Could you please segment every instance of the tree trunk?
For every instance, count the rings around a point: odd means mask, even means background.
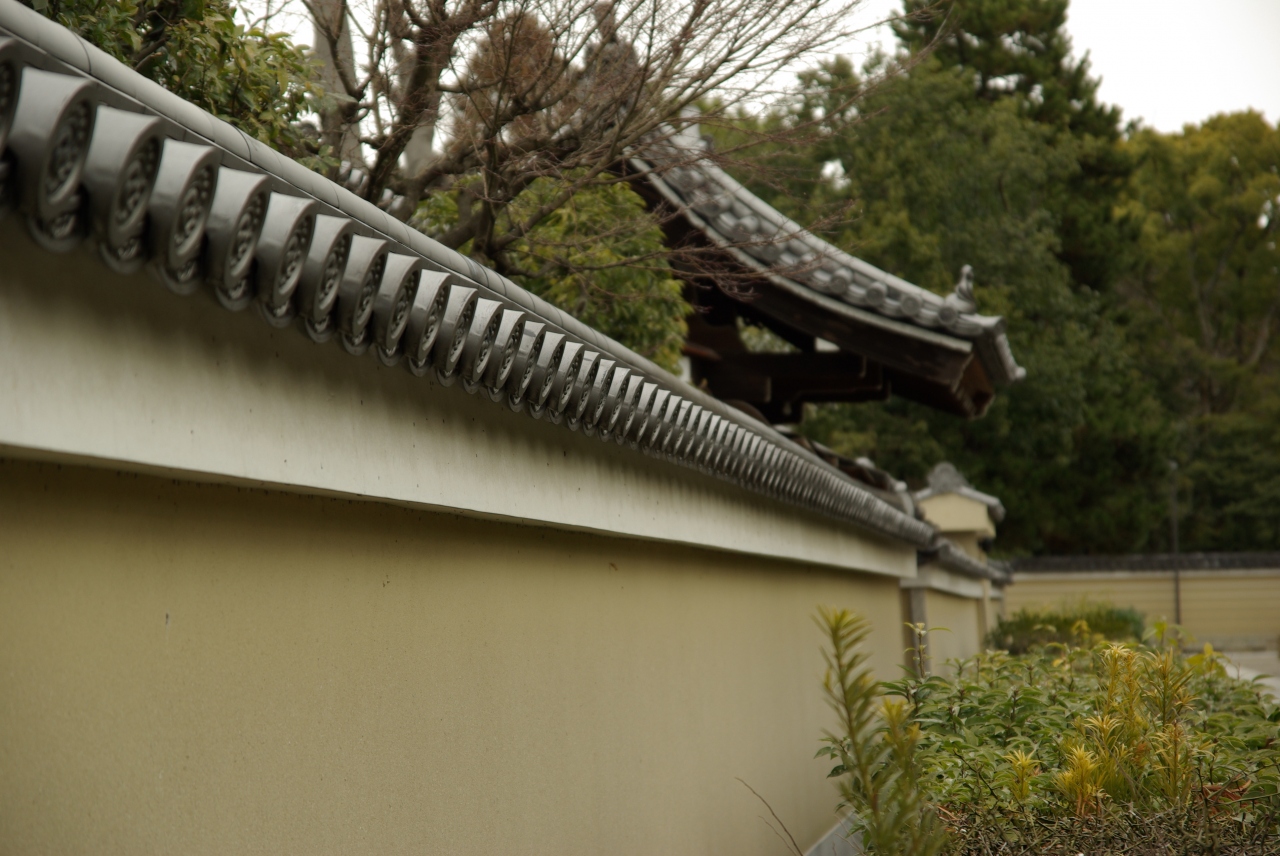
[[[355,68],[351,32],[346,18],[344,0],[312,0],[315,51],[321,62],[321,83],[328,96],[338,103],[336,107],[322,112],[321,119],[324,144],[331,147],[340,160],[352,163],[361,163],[358,131],[354,123],[356,104],[343,82],[343,76],[349,81],[355,81]]]

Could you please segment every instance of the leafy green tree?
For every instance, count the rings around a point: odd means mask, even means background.
[[[811,181],[824,163],[838,162],[843,180],[826,182],[813,206],[850,205],[850,218],[826,227],[827,237],[889,271],[941,293],[951,290],[961,265],[972,264],[977,272],[982,311],[1006,316],[1014,350],[1030,373],[1027,382],[1004,389],[986,418],[969,423],[905,401],[816,408],[803,430],[842,452],[868,455],[898,475],[919,480],[938,460],[949,459],[1013,509],[998,541],[1003,549],[1018,552],[1120,552],[1147,547],[1164,514],[1165,459],[1172,440],[1168,420],[1104,300],[1091,290],[1075,288],[1070,269],[1058,255],[1060,221],[1049,205],[1062,181],[1077,169],[1074,139],[1028,116],[1014,98],[988,100],[977,95],[976,72],[931,58],[862,95],[857,112],[833,119],[830,107],[843,102],[858,80],[847,65],[831,64],[810,75],[790,121],[819,124],[818,140],[808,154]]]
[[[304,48],[294,45],[287,35],[236,23],[237,7],[229,0],[28,0],[31,5],[153,81],[232,124],[253,137],[311,165],[323,165],[327,156],[298,121],[310,110],[321,93],[313,82],[317,69]]]
[[[624,182],[593,185],[577,192],[526,233],[512,250],[519,266],[509,271],[525,288],[668,369],[675,371],[687,329],[684,320],[691,309],[684,299],[681,282],[672,275],[662,229],[645,208],[643,200]],[[460,188],[452,192],[434,194],[422,203],[413,224],[431,234],[450,229],[459,221],[458,203],[471,197]],[[502,215],[520,221],[528,212],[559,196],[565,183],[541,178]]]
[[[1182,468],[1185,518],[1182,524],[1182,543],[1192,550],[1280,549],[1280,419],[1280,390],[1273,387],[1248,409],[1203,418],[1192,423],[1194,443],[1188,452],[1189,465]]]
[[[1074,168],[1047,186],[1046,207],[1057,221],[1058,246],[1054,253],[1070,268],[1074,283],[1105,291],[1125,269],[1127,238],[1112,214],[1132,166],[1119,144],[1121,110],[1097,100],[1098,80],[1090,76],[1088,57],[1075,57],[1065,28],[1069,0],[904,0],[905,16],[894,28],[904,47],[914,55],[928,48],[942,66],[971,70],[977,96],[989,102],[1012,101],[1021,114],[1054,131],[1053,144],[1068,150]]]
[[[1280,234],[1280,131],[1254,112],[1217,116],[1174,135],[1140,131],[1129,143],[1139,162],[1124,211],[1139,226],[1142,264],[1128,282],[1126,292],[1157,318],[1160,334],[1176,341],[1183,384],[1179,390],[1198,415],[1231,411],[1251,393],[1254,379],[1277,372],[1280,350],[1274,329],[1280,317],[1280,253],[1275,246]]]
[[[991,102],[1015,95],[1020,109],[1037,122],[1103,137],[1117,137],[1120,110],[1097,101],[1098,81],[1090,76],[1088,58],[1075,58],[1065,27],[1069,0],[904,0],[903,16],[894,26],[895,33],[908,51],[916,54],[927,48],[941,65],[972,70],[978,97]]]
[[[1121,286],[1134,317],[1133,334],[1141,343],[1145,370],[1159,381],[1167,406],[1182,422],[1183,488],[1188,491],[1185,544],[1194,549],[1274,548],[1280,546],[1275,503],[1280,494],[1280,342],[1275,334],[1280,302],[1280,130],[1254,112],[1216,116],[1173,135],[1141,130],[1127,144],[1138,164],[1122,211],[1138,230],[1139,263]]]

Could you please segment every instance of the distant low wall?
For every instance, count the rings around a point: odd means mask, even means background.
[[[1208,642],[1223,650],[1275,649],[1280,641],[1280,567],[1223,567],[1181,570],[1182,624],[1199,643]],[[1005,589],[1006,608],[1010,613],[1026,607],[1034,608],[1084,600],[1135,608],[1146,616],[1148,624],[1160,619],[1175,621],[1175,577],[1170,569],[1131,570],[1016,571],[1013,585]]]

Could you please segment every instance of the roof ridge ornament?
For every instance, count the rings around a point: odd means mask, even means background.
[[[973,486],[954,464],[944,461],[936,465],[928,474],[926,478],[929,488],[938,493],[953,492],[963,488],[972,488]]]
[[[943,324],[952,327],[956,326],[962,315],[970,315],[977,312],[977,304],[974,294],[974,278],[972,266],[966,264],[961,268],[960,277],[956,284],[952,293],[945,298],[943,305],[938,311],[938,319]]]
[[[955,306],[960,313],[971,313],[976,312],[978,307],[974,293],[974,268],[966,263],[961,269],[960,276],[951,295],[947,298],[946,303]]]

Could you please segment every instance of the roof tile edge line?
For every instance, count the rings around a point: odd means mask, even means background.
[[[975,341],[911,324],[894,318],[870,312],[855,305],[842,302],[831,296],[816,291],[773,271],[725,237],[700,214],[683,202],[677,193],[658,176],[651,174],[651,182],[663,197],[721,248],[731,253],[745,265],[789,292],[808,300],[815,301],[826,308],[842,314],[846,313],[859,322],[892,332],[918,337],[944,348],[967,354],[973,351]]]
[[[840,264],[881,280],[930,304],[942,304],[945,299],[926,289],[902,279],[850,254],[808,231],[758,197],[725,171],[699,154],[683,168],[701,170],[726,188],[736,199],[759,215],[768,218],[781,230],[786,231]],[[1016,361],[1008,341],[1003,317],[964,313],[970,321],[981,328],[981,333],[972,337],[956,336],[977,344],[991,365],[1000,369],[1001,375],[996,381],[1003,383],[1015,382],[1024,378],[1027,372]],[[658,165],[637,156],[633,161],[644,163],[646,178],[686,216],[697,217],[703,230],[720,234],[661,176]],[[764,269],[766,265],[747,253],[739,251],[736,255],[745,256],[770,276],[780,276]],[[898,321],[915,333],[935,331],[926,326]],[[795,282],[793,286],[815,296],[823,293],[802,284]],[[883,320],[894,321],[893,317],[874,313],[867,313]],[[677,149],[688,150],[672,142]]]

